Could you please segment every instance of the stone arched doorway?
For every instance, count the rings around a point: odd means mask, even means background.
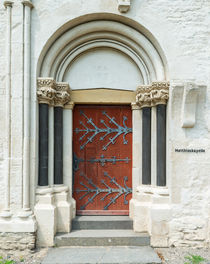
[[[133,146],[132,151],[132,185],[133,195],[130,205],[129,213],[134,220],[134,230],[139,231],[149,231],[144,222],[148,213],[139,216],[139,194],[141,186],[149,186],[145,193],[152,193],[151,185],[166,186],[166,136],[162,131],[166,131],[166,104],[168,97],[167,68],[165,60],[161,50],[149,33],[139,25],[128,19],[121,20],[115,15],[101,14],[102,20],[95,13],[90,20],[90,15],[68,23],[56,32],[45,46],[40,56],[37,71],[38,85],[37,92],[39,104],[39,169],[37,194],[38,202],[35,207],[35,214],[39,224],[38,239],[40,245],[52,245],[55,232],[70,232],[70,223],[75,214],[75,201],[72,197],[72,111],[75,104],[131,105],[132,111]],[[46,214],[50,221],[45,223]]]

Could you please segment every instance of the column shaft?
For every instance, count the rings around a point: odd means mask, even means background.
[[[157,185],[160,186],[165,186],[166,184],[166,105],[162,105],[157,105]]]
[[[54,110],[54,184],[63,184],[63,108],[61,107],[55,107]]]
[[[131,105],[132,109],[132,130],[133,128],[132,137],[132,143],[133,147],[132,154],[132,184],[133,194],[132,198],[136,198],[136,188],[140,185],[142,184],[142,110],[136,104],[132,103]]]
[[[72,136],[73,132],[72,123],[72,118],[73,106],[74,106],[72,103],[71,108],[65,108],[63,111],[63,121],[64,119],[63,126],[63,174],[64,184],[68,186],[69,188],[70,197],[72,197],[72,176],[73,178],[72,169]]]
[[[48,184],[48,139],[49,113],[48,104],[39,104],[39,172],[38,185],[41,186],[47,186]]]
[[[31,59],[30,61],[31,51],[30,30],[31,24],[30,26],[31,14],[31,6],[30,6],[23,2],[24,6],[24,130],[23,153],[23,209],[28,210],[29,210],[30,206],[30,189],[29,191],[30,185],[30,88],[31,90],[30,83],[30,79],[31,75],[30,73]]]
[[[151,108],[149,107],[144,107],[142,110],[142,184],[151,184]]]
[[[11,22],[12,12],[12,6],[13,2],[7,1],[5,1],[4,4],[6,9],[7,15],[7,22],[6,45],[6,116],[6,142],[7,146],[6,153],[6,166],[5,187],[5,200],[4,211],[1,215],[6,217],[11,215],[10,210],[10,173],[11,151],[11,28],[12,20]]]

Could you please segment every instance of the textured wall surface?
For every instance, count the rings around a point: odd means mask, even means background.
[[[0,180],[0,210],[3,206],[4,188],[4,178],[5,160],[4,161],[5,154],[4,156],[5,151],[4,151],[6,146],[5,145],[5,103],[5,74],[5,41],[6,21],[6,13],[4,9],[3,5],[0,5],[0,57],[0,129]]]
[[[34,190],[37,179],[37,144],[37,125],[36,91],[37,65],[40,54],[44,46],[53,34],[61,27],[70,20],[84,15],[96,13],[110,13],[124,16],[132,19],[146,28],[156,39],[163,51],[168,65],[168,79],[172,83],[176,81],[183,83],[190,80],[196,83],[203,83],[208,87],[199,91],[196,107],[196,122],[193,128],[181,128],[182,103],[184,91],[183,87],[171,89],[168,107],[167,156],[167,184],[169,189],[171,212],[172,212],[169,224],[169,245],[206,245],[210,238],[210,179],[209,175],[210,167],[210,50],[210,1],[204,0],[133,0],[129,12],[122,15],[117,9],[117,1],[113,0],[57,0],[51,1],[33,0],[34,7],[32,11],[31,30],[32,45],[31,50],[32,63],[31,68],[32,77],[31,94],[31,171],[30,175],[31,181],[31,204],[34,205]],[[12,132],[11,151],[12,155],[11,164],[11,205],[13,212],[17,213],[21,209],[22,197],[22,156],[23,124],[22,120],[23,112],[22,98],[23,92],[23,9],[21,1],[15,0],[12,10],[12,69],[11,88],[12,116],[11,124]],[[5,127],[6,122],[5,109],[5,87],[6,83],[5,68],[6,59],[5,50],[6,24],[6,12],[1,1],[0,6],[0,211],[3,207],[4,200],[5,154],[6,150],[5,137]],[[174,148],[205,148],[205,153],[176,153]],[[23,239],[30,240],[30,246],[34,243],[34,235],[27,235]],[[2,233],[0,237],[0,244],[7,246],[4,240],[8,237]],[[14,233],[14,242],[18,239],[18,235]],[[21,232],[20,236],[25,236]]]
[[[0,235],[0,249],[3,250],[11,251],[14,250],[21,250],[19,251],[26,250],[31,250],[35,248],[35,242],[36,238],[35,233],[6,233],[1,232]]]

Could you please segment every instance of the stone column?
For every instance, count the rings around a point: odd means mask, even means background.
[[[129,214],[131,218],[134,218],[135,211],[137,200],[136,201],[137,193],[137,187],[142,184],[142,111],[140,107],[135,104],[137,103],[133,103],[131,104],[132,112],[132,147],[132,188],[133,192],[132,195],[132,199],[130,200],[129,209]]]
[[[64,183],[69,189],[69,197],[68,197],[70,205],[70,215],[71,219],[75,217],[76,213],[76,202],[74,198],[72,197],[73,181],[73,167],[72,169],[73,159],[72,139],[73,133],[73,113],[74,103],[70,102],[65,106],[63,114],[64,121],[63,132],[63,171]]]
[[[37,234],[37,246],[54,246],[54,236],[56,232],[56,208],[54,202],[53,188],[49,188],[48,183],[48,139],[49,133],[48,129],[49,125],[49,117],[48,119],[49,111],[49,105],[54,104],[54,99],[56,91],[55,88],[55,81],[51,78],[38,78],[37,85],[37,95],[39,103],[39,168],[38,183],[38,187],[36,191],[36,196],[37,202],[34,208],[34,213],[36,217],[38,227]]]
[[[167,82],[153,82],[152,85],[152,89],[151,91],[153,103],[156,107],[156,112],[157,136],[157,185],[160,186],[166,186],[166,106],[169,96],[169,83]]]
[[[137,99],[137,104],[142,110],[142,184],[151,184],[151,96],[150,98],[151,87],[149,86],[142,86],[137,89],[136,101]]]
[[[133,219],[134,223],[134,230],[138,232],[148,232],[151,236],[151,245],[154,246],[160,245],[164,247],[168,247],[168,241],[169,227],[167,223],[170,218],[170,209],[168,188],[164,185],[166,185],[166,143],[166,105],[169,95],[169,83],[165,82],[154,82],[149,86],[140,86],[137,91],[136,102],[139,107],[144,109],[144,107],[151,107],[152,111],[151,126],[152,130],[151,137],[152,137],[151,144],[152,153],[151,158],[151,165],[156,167],[156,171],[152,168],[152,185],[140,185],[137,187],[136,202],[134,205],[134,215]],[[158,187],[153,184],[157,182]],[[158,178],[154,182],[154,177]]]
[[[4,5],[6,9],[7,15],[7,26],[6,41],[5,46],[6,44],[6,118],[6,142],[7,146],[6,153],[6,161],[5,188],[5,203],[3,212],[1,212],[1,217],[3,217],[7,218],[12,216],[11,212],[10,211],[10,171],[11,149],[11,17],[13,1],[4,1]]]
[[[57,232],[70,232],[71,208],[68,197],[68,186],[64,185],[63,173],[64,167],[63,169],[64,164],[63,159],[63,151],[66,143],[64,139],[70,137],[71,139],[71,134],[64,136],[63,121],[63,109],[64,105],[70,101],[70,89],[68,83],[56,83],[56,93],[54,103],[54,189],[56,206],[57,218]],[[67,161],[70,163],[72,161]]]
[[[30,74],[31,68],[31,40],[30,36],[31,32],[31,8],[33,8],[31,1],[27,0],[21,2],[24,6],[24,94],[24,128],[23,151],[23,206],[22,204],[23,212],[21,213],[21,217],[26,217],[32,214],[32,212],[30,209],[30,105],[31,73]]]
[[[49,122],[49,104],[53,104],[54,100],[55,92],[55,83],[53,79],[51,78],[39,78],[37,84],[38,86],[37,95],[39,103],[39,166],[38,185],[41,186],[47,186],[48,184],[48,144]]]
[[[70,89],[68,83],[57,83],[56,86],[56,91],[54,103],[54,184],[63,184],[63,109],[64,105],[70,101]]]
[[[151,184],[151,171],[153,172],[153,180],[155,175],[155,171],[151,169],[151,164],[157,166],[156,173],[156,181],[158,186],[166,186],[166,105],[168,98],[169,82],[154,82],[149,86],[141,86],[137,89],[136,102],[139,107],[143,109],[143,132],[142,143],[143,147],[142,160],[142,184]],[[154,136],[154,130],[151,134],[151,128],[156,128],[156,136]],[[151,146],[151,137],[156,138],[156,143],[153,139]],[[152,120],[151,119],[151,112],[150,108],[152,108]],[[155,118],[154,113],[157,113]],[[152,150],[152,157],[151,155],[151,148]],[[151,158],[153,159],[151,163]],[[156,107],[156,110],[153,108]],[[156,124],[153,123],[156,121]],[[156,162],[153,160],[156,159]]]

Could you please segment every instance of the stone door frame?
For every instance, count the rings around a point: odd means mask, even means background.
[[[72,111],[75,104],[124,104],[131,105],[132,111],[133,136],[132,179],[133,197],[130,202],[130,217],[134,219],[134,231],[141,231],[139,223],[145,222],[149,222],[145,214],[139,216],[139,195],[142,184],[142,112],[142,108],[147,107],[151,108],[151,119],[153,126],[151,131],[152,135],[152,147],[151,152],[152,158],[151,185],[146,193],[152,193],[151,188],[156,185],[156,104],[166,104],[168,98],[167,65],[163,52],[152,34],[142,26],[128,18],[116,15],[104,14],[92,14],[82,18],[82,23],[77,20],[71,20],[54,33],[44,47],[41,53],[37,64],[36,75],[38,79],[37,86],[38,104],[45,104],[45,110],[49,119],[48,126],[49,132],[48,139],[49,145],[48,154],[48,173],[42,174],[47,180],[45,186],[40,186],[32,188],[31,196],[33,201],[33,193],[36,189],[36,199],[34,211],[38,224],[38,244],[41,246],[50,246],[54,244],[54,236],[56,232],[70,232],[71,228],[71,219],[75,217],[75,202],[72,195]],[[85,51],[98,47],[105,46],[116,49],[130,57],[135,63],[139,69],[144,84],[139,91],[96,88],[98,89],[70,90],[71,83],[64,83],[64,75],[66,70],[74,59]],[[62,184],[54,184],[54,112],[57,107],[62,108],[62,112],[63,128],[63,180]],[[38,135],[38,105],[36,104],[33,109],[36,118],[32,120],[32,126],[36,128],[35,137],[32,150],[32,157],[38,157],[38,142],[40,138]],[[33,172],[32,179],[38,180],[38,161],[35,173]],[[149,231],[148,226],[142,225],[144,231]],[[50,220],[46,223],[46,216]],[[155,79],[159,82],[152,83]],[[149,202],[147,208],[151,208]],[[36,97],[33,101],[37,102]]]

